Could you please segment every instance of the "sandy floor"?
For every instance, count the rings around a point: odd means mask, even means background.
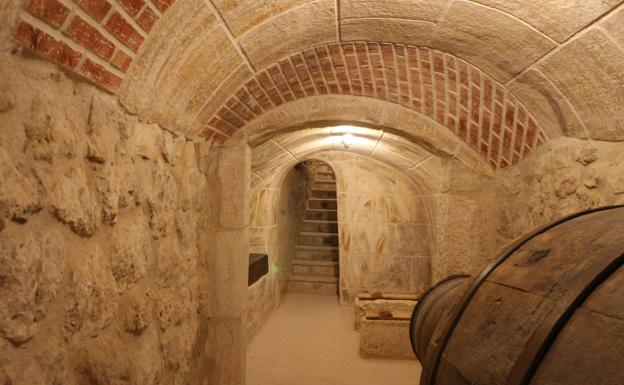
[[[353,311],[351,307],[339,307],[337,297],[320,295],[288,294],[283,304],[270,318],[249,345],[247,355],[247,385],[409,385],[417,385],[420,374],[420,366],[417,361],[397,360],[363,359],[359,357],[359,335],[353,328]]]

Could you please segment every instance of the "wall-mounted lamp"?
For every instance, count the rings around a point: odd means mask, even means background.
[[[353,143],[353,136],[349,133],[347,133],[343,135],[342,136],[341,142],[345,149],[349,149],[349,148]]]

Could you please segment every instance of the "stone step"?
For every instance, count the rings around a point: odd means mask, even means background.
[[[338,233],[336,232],[328,232],[320,231],[322,232],[316,231],[302,231],[298,234],[301,236],[312,237],[318,236],[319,237],[338,237]]]
[[[316,276],[300,275],[296,275],[292,274],[289,281],[308,282],[331,283],[337,283],[338,281],[338,277],[334,276],[335,277],[324,277]]]
[[[296,257],[295,259],[299,260],[322,261],[338,261],[339,257],[339,251],[338,247],[326,246],[298,246],[296,252]]]
[[[288,292],[308,294],[327,295],[338,295],[338,282],[316,282],[294,281],[289,281],[287,287]]]
[[[304,216],[304,220],[314,220],[333,221],[337,221],[337,210],[325,209],[306,209]]]
[[[308,199],[315,198],[327,198],[336,199],[337,196],[336,191],[332,190],[322,190],[315,189],[311,190],[310,195]]]
[[[312,186],[313,189],[326,190],[337,190],[336,181],[328,180],[318,180],[313,182],[311,186]]]
[[[299,235],[298,240],[298,246],[338,246],[339,242],[338,234],[333,234],[315,233],[320,235]]]
[[[333,198],[324,198],[320,199],[316,198],[312,198],[308,200],[306,209],[327,209],[336,210],[337,208],[337,200]]]
[[[297,250],[318,251],[330,251],[339,250],[339,247],[335,246],[328,246],[308,245],[298,245],[296,246]]]
[[[331,191],[335,191],[338,189],[337,188],[335,184],[323,183],[314,183],[312,187],[317,190],[324,190]]]
[[[326,261],[306,260],[302,260],[294,259],[292,263],[294,264],[292,265],[311,266],[338,266],[338,261]]]
[[[306,276],[329,277],[337,277],[339,273],[338,261],[309,261],[315,264],[300,264],[293,262],[293,274],[299,276]]]
[[[339,223],[335,220],[305,220],[304,218],[303,223],[314,223],[331,224],[335,224]],[[334,211],[333,209],[332,211]]]
[[[307,232],[316,232],[337,233],[338,231],[338,223],[333,221],[303,221],[301,225],[300,230]]]

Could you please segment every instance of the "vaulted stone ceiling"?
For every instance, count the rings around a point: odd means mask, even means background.
[[[443,130],[458,138],[494,169],[517,163],[547,139],[563,135],[602,140],[623,140],[624,136],[624,10],[621,0],[590,0],[579,2],[556,0],[382,0],[187,0],[183,1],[101,0],[94,2],[62,0],[27,0],[17,22],[13,39],[117,94],[127,110],[174,131],[223,141],[237,132],[275,132],[309,121],[345,121],[384,126],[401,134],[414,129],[414,121],[429,127],[421,139],[432,145],[431,135]],[[91,39],[81,39],[72,31],[80,20],[92,28]],[[92,4],[109,5],[98,14]],[[466,151],[466,147],[458,146],[447,152]]]
[[[440,159],[423,147],[402,137],[383,130],[352,126],[335,126],[331,127],[308,128],[279,134],[253,147],[251,168],[252,174],[252,186],[261,183],[266,183],[280,185],[282,176],[292,167],[298,163],[316,156],[321,153],[336,152],[349,152],[377,160],[397,170],[402,172],[415,181],[417,186],[428,192],[438,191],[441,183],[440,179],[442,167]]]

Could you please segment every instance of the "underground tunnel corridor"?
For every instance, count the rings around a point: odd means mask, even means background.
[[[0,385],[238,385],[273,382],[355,385],[377,383],[437,385],[610,385],[623,383],[624,327],[621,232],[624,172],[624,0],[57,0],[2,0],[0,8]],[[410,344],[416,334],[422,372]],[[320,164],[318,179],[305,169]],[[271,355],[290,365],[270,362]]]

